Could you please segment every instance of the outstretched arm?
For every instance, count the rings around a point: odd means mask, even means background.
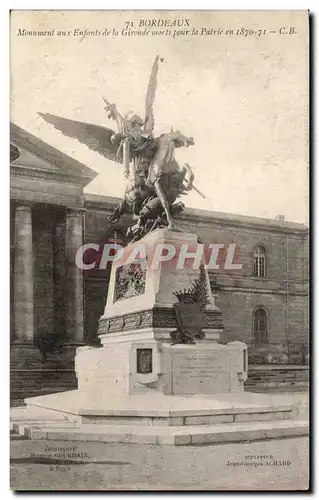
[[[126,134],[127,132],[127,120],[117,111],[116,106],[115,104],[111,104],[106,98],[102,97],[103,100],[105,105],[105,110],[108,114],[108,118],[116,121],[118,129],[118,133],[122,134]]]
[[[183,169],[183,174],[185,171],[184,180],[186,176],[186,174],[189,174],[189,177],[187,181],[187,184],[183,184],[183,190],[188,192],[189,191],[193,189],[194,174],[189,164],[187,163],[185,163]]]

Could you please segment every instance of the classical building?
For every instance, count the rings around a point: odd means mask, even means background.
[[[104,243],[114,240],[124,240],[129,219],[124,217],[116,226],[109,227],[105,221],[120,200],[108,197],[84,194],[83,190],[97,173],[16,126],[11,125],[11,391],[13,399],[74,387],[76,383],[74,368],[74,355],[76,347],[85,343],[98,344],[97,323],[104,310],[110,269],[102,270],[97,268],[82,272],[75,264],[75,252],[84,243]],[[248,344],[250,363],[257,365],[282,366],[290,365],[301,366],[307,364],[308,352],[308,229],[304,225],[286,221],[281,218],[272,220],[191,209],[187,209],[179,218],[178,222],[186,231],[199,234],[204,243],[236,244],[238,261],[243,264],[243,270],[211,272],[211,281],[217,304],[222,312],[225,327],[222,341],[241,340]]]

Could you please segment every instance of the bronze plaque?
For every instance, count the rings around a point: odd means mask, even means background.
[[[150,348],[145,348],[141,349],[137,349],[137,373],[142,374],[147,374],[152,373],[153,369],[152,364],[152,349]]]

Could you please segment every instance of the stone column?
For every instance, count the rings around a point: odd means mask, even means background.
[[[15,227],[14,272],[14,318],[15,342],[32,342],[34,331],[34,302],[33,289],[33,254],[32,231],[32,209],[28,206],[17,206],[15,213]]]
[[[78,250],[83,244],[83,220],[84,210],[80,208],[68,208],[66,215],[65,242],[66,278],[66,295],[65,299],[66,313],[66,331],[67,337],[70,343],[83,343],[84,335],[84,330],[83,305],[84,300],[83,291],[83,271],[77,267],[75,260],[76,254]]]
[[[65,320],[65,298],[66,276],[65,253],[65,232],[66,226],[65,215],[61,221],[61,219],[57,220],[55,224],[53,240],[54,258],[54,298],[55,320],[55,330],[57,335],[65,336],[66,329]]]

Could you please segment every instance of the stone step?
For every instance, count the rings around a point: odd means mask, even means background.
[[[76,424],[60,424],[52,426],[46,425],[26,425],[24,429],[24,435],[30,439],[41,440],[98,442],[111,443],[175,445],[200,445],[231,442],[251,441],[265,439],[273,439],[287,437],[304,436],[308,434],[308,421],[286,420],[284,421],[252,422],[212,425],[180,426],[154,426],[120,425]]]
[[[296,392],[307,391],[309,388],[309,370],[307,367],[291,366],[268,366],[270,367],[256,366],[253,365],[249,367],[248,378],[245,383],[245,390],[257,392],[263,392],[268,389],[271,391],[276,391],[278,392],[283,390],[291,392]]]
[[[36,427],[45,427],[47,426],[56,428],[65,428],[68,423],[68,422],[60,420],[61,421],[57,420],[56,421],[52,420],[26,420],[22,421],[14,421],[10,423],[10,431],[17,434],[21,435],[25,435],[25,430],[33,426]]]
[[[304,377],[305,378],[299,377],[287,377],[289,376],[275,377],[260,376],[258,375],[249,377],[245,383],[247,386],[247,383],[266,382],[287,383],[309,382],[308,378]]]
[[[70,413],[53,409],[34,406],[24,406],[22,407],[15,407],[11,408],[10,413],[10,418],[12,422],[35,421],[78,421],[78,416]]]
[[[279,391],[290,392],[292,393],[297,392],[309,392],[309,383],[307,382],[281,383],[265,382],[257,382],[255,383],[250,383],[245,386],[245,390],[253,392],[265,392],[270,393],[270,392],[278,394]]]
[[[298,412],[296,407],[289,405],[282,405],[278,407],[266,407],[230,408],[226,410],[217,409],[195,410],[191,412],[183,411],[178,411],[179,415],[166,416],[154,415],[145,416],[136,414],[132,411],[125,410],[99,411],[96,410],[90,415],[87,411],[85,415],[78,416],[56,411],[50,411],[46,414],[41,408],[31,407],[27,407],[25,411],[12,417],[11,429],[17,429],[25,425],[29,424],[57,422],[78,422],[84,424],[109,425],[113,425],[164,426],[180,426],[209,425],[225,423],[260,421],[283,420],[296,418]]]
[[[81,415],[80,420],[83,424],[112,425],[150,425],[154,426],[158,425],[171,426],[209,425],[226,423],[259,421],[284,420],[296,418],[297,410],[295,407],[288,405],[282,405],[277,407],[266,407],[230,408],[223,410],[219,409],[193,410],[192,412],[180,411],[176,414],[171,416],[147,415],[146,416],[130,414],[124,410],[118,410],[116,414],[110,415],[106,411],[104,415],[95,410],[90,416],[87,412],[85,415]]]
[[[248,393],[236,393],[218,394],[211,396],[200,395],[191,397],[168,396],[156,394],[140,395],[133,395],[109,400],[103,397],[91,398],[79,391],[69,391],[71,392],[26,399],[26,413],[29,409],[35,417],[37,411],[48,410],[54,419],[54,414],[63,415],[68,420],[78,421],[83,423],[103,425],[137,425],[152,426],[156,425],[173,426],[206,425],[250,421],[264,421],[286,419],[295,419],[298,411],[293,398],[286,396],[271,396]]]

